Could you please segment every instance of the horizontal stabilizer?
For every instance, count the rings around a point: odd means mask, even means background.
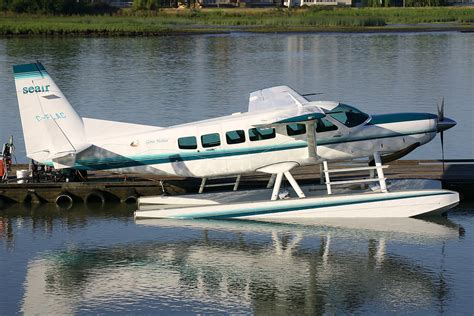
[[[51,158],[52,163],[53,161],[53,166],[55,169],[59,169],[70,168],[74,167],[76,159],[76,154],[74,153],[59,153],[52,157]]]

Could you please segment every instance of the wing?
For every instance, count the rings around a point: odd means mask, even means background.
[[[286,86],[279,86],[253,92],[250,94],[248,111],[251,112],[259,111],[261,113],[268,113],[268,115],[264,115],[259,121],[252,124],[257,127],[273,127],[281,124],[302,123],[306,124],[306,138],[308,146],[308,157],[317,159],[316,140],[316,127],[315,129],[316,120],[325,117],[324,110],[316,104],[308,102],[305,98],[292,89]]]
[[[275,126],[281,124],[302,123],[313,122],[317,119],[325,117],[323,110],[319,107],[315,105],[307,104],[309,105],[298,107],[293,107],[285,108],[278,110],[268,111],[268,115],[262,117],[259,121],[251,125],[258,127],[268,127]]]
[[[248,112],[258,111],[265,110],[273,110],[282,108],[295,107],[301,107],[309,101],[299,94],[294,90],[287,86],[278,86],[251,92],[249,99],[249,103]]]
[[[322,109],[315,105],[307,104],[309,105],[297,107],[291,107],[287,109],[283,109],[280,111],[269,111],[269,115],[255,123],[253,125],[258,128],[263,128],[274,127],[281,124],[304,123],[306,127],[306,135],[308,146],[308,156],[311,158],[317,158],[316,143],[316,120],[325,117]]]

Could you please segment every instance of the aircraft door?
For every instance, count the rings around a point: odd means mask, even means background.
[[[221,124],[214,124],[205,126],[197,127],[198,149],[198,155],[200,159],[196,161],[199,171],[202,175],[200,176],[212,177],[213,174],[216,175],[224,174],[228,172],[227,168],[225,146],[225,133],[222,132]]]
[[[251,169],[251,162],[257,154],[250,154],[251,148],[249,147],[250,141],[248,138],[249,134],[245,129],[237,128],[229,126],[230,127],[224,127],[222,132],[225,149],[226,160],[227,168],[229,174],[239,174],[249,172]]]
[[[170,158],[171,163],[170,165],[172,170],[168,172],[183,176],[195,176],[196,169],[194,162],[198,154],[199,139],[197,135],[197,128],[190,127],[185,130],[185,132],[180,131],[176,138],[176,142],[174,146],[178,146],[178,153]]]
[[[340,138],[348,135],[349,133],[348,129],[343,125],[331,118],[326,116],[327,117],[315,120],[315,124],[317,137],[319,141],[323,143],[331,139],[336,138]]]

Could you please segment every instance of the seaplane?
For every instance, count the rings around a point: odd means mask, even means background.
[[[78,170],[107,170],[126,173],[134,172],[202,178],[204,183],[206,179],[247,174],[262,173],[271,175],[267,189],[195,194],[176,196],[141,197],[135,218],[235,218],[254,219],[344,217],[407,217],[442,214],[459,203],[459,193],[432,187],[422,188],[409,184],[402,188],[398,184],[392,191],[383,174],[384,163],[400,158],[441,134],[455,125],[455,121],[444,116],[444,100],[438,110],[438,115],[427,113],[402,113],[370,115],[346,103],[327,101],[311,101],[304,95],[287,86],[272,87],[250,93],[248,111],[211,119],[167,127],[158,127],[81,117],[73,108],[41,63],[13,65],[14,76],[27,157],[58,169],[70,168]],[[298,166],[321,166],[327,192],[323,195],[313,186],[301,187],[290,173]],[[370,170],[371,178],[342,181],[332,181],[330,175],[334,172]],[[368,158],[369,165],[363,167],[331,170],[328,163]],[[358,191],[343,188],[348,185],[367,183],[373,183]],[[283,179],[288,179],[290,190],[282,191]]]

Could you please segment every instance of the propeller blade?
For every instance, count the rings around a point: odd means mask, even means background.
[[[442,155],[442,162],[443,174],[444,176],[445,169],[445,165],[444,144],[444,130],[445,130],[455,125],[455,122],[449,119],[448,118],[445,122],[444,111],[444,95],[441,99],[441,105],[439,102],[437,106],[438,114],[437,125],[439,126],[437,127],[440,134],[441,147]]]
[[[440,107],[438,103],[438,119],[439,121],[443,121],[444,119],[444,97],[442,97],[441,101],[441,105]]]
[[[445,171],[445,163],[444,159],[445,161],[444,152],[444,133],[442,130],[440,133],[441,147],[442,155],[442,159],[443,175]]]

